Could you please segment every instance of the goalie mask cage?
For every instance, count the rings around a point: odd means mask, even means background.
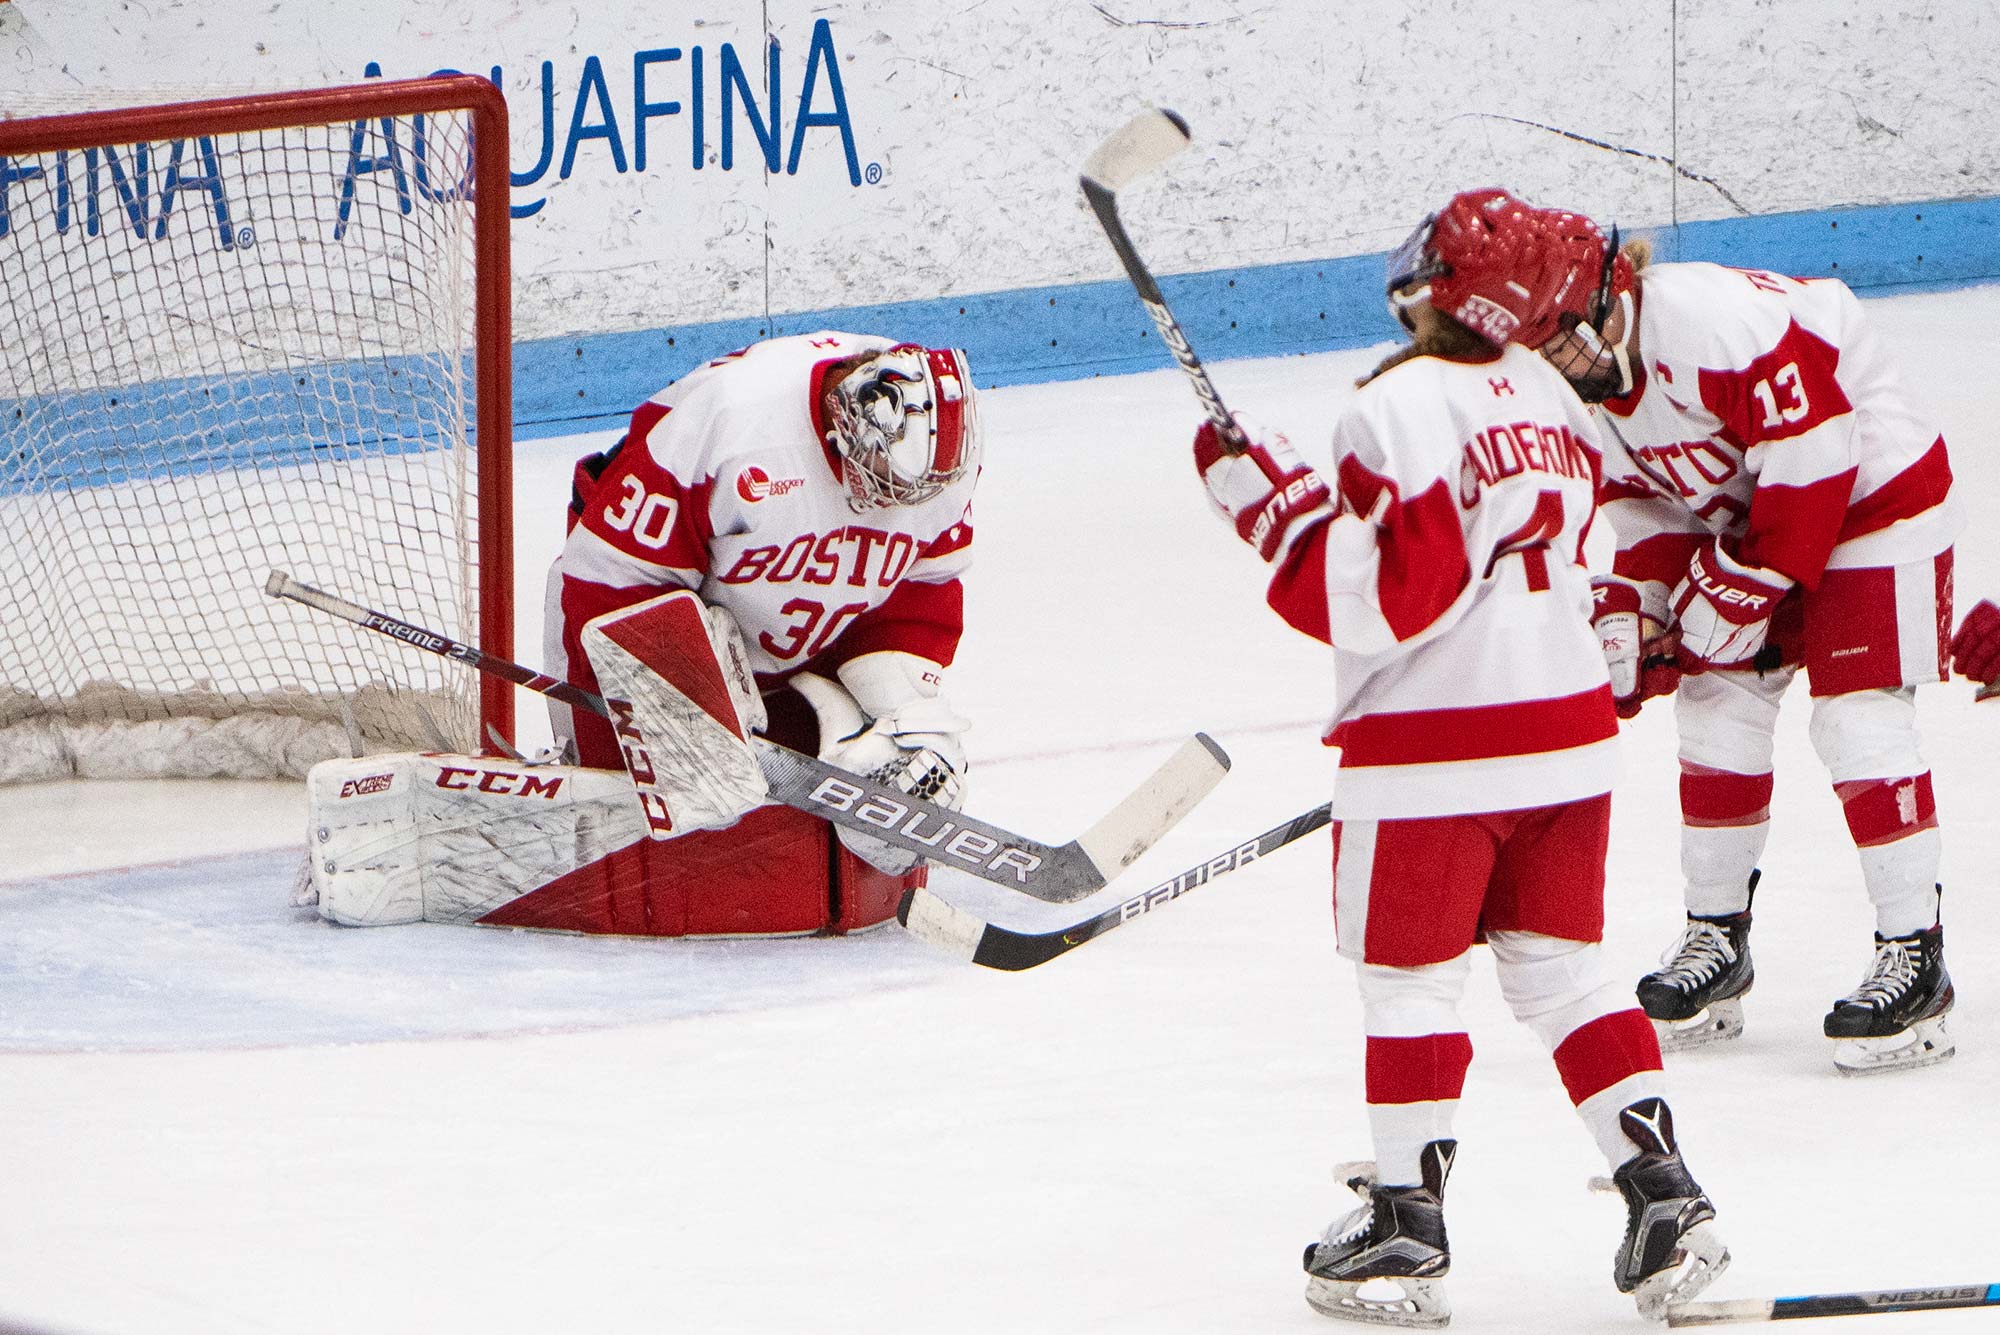
[[[488,81],[463,75],[0,122],[0,782],[47,777],[280,777],[349,750],[479,749],[488,727],[511,737],[511,685],[263,595],[273,567],[503,656],[511,654],[509,190],[504,99]]]

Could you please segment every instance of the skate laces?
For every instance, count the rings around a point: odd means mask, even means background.
[[[1899,939],[1880,940],[1868,977],[1840,1003],[1886,1009],[1916,982],[1918,970],[1918,949],[1910,943]]]
[[[1372,1229],[1373,1219],[1372,1205],[1364,1202],[1361,1206],[1330,1224],[1322,1236],[1321,1245],[1331,1249],[1366,1237]]]
[[[1664,968],[1660,975],[1662,982],[1686,990],[1691,990],[1709,981],[1737,959],[1737,951],[1731,943],[1727,931],[1713,923],[1699,919],[1689,919],[1676,945],[1660,958]]]

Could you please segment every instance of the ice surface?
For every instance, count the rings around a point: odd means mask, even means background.
[[[1000,975],[937,956],[892,927],[847,941],[630,942],[426,927],[339,931],[285,906],[299,795],[252,785],[59,785],[0,803],[0,1317],[62,1332],[1298,1332],[1342,1330],[1304,1307],[1298,1252],[1347,1201],[1329,1169],[1368,1150],[1350,969],[1332,954],[1325,835],[1316,835],[1037,971]],[[1163,373],[993,392],[968,631],[951,694],[975,722],[973,804],[983,816],[1045,838],[1069,838],[1197,727],[1214,733],[1237,763],[1219,790],[1111,891],[1126,894],[1324,800],[1331,760],[1314,739],[1328,696],[1326,658],[1263,608],[1261,566],[1208,511],[1184,448],[1199,412],[1177,373]],[[2000,1280],[1989,1216],[2000,1178],[1992,1145],[2000,1040],[1989,981],[2000,953],[2000,824],[1991,813],[2000,707],[1976,708],[1960,685],[1925,690],[1923,719],[1944,831],[1948,950],[1960,991],[1954,1061],[1903,1076],[1842,1080],[1826,1058],[1819,1016],[1867,967],[1871,921],[1841,817],[1809,745],[1802,688],[1780,722],[1776,818],[1757,909],[1758,980],[1742,1041],[1669,1061],[1682,1136],[1737,1257],[1714,1298]],[[1451,1195],[1455,1331],[1640,1330],[1608,1276],[1622,1210],[1583,1186],[1602,1167],[1536,1041],[1511,1021],[1483,965],[1463,1007],[1475,1044]],[[1960,605],[2000,589],[1996,513],[2000,288],[1871,302],[1945,426],[1974,523],[1959,548]],[[1672,719],[1656,706],[1629,727],[1614,833],[1608,959],[1633,978],[1673,939],[1679,919]],[[1326,429],[1368,353],[1218,365],[1223,396],[1322,455]],[[524,445],[520,467],[522,655],[533,659],[542,583],[579,440]],[[1986,1316],[1899,1315],[1897,1332],[1971,1329]],[[1064,911],[1023,906],[1014,924],[1039,928]]]

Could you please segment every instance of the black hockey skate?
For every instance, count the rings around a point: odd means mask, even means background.
[[[1834,1063],[1844,1075],[1929,1066],[1953,1056],[1956,1047],[1945,1030],[1945,1017],[1954,1004],[1954,990],[1942,958],[1942,927],[1936,926],[1904,937],[1886,938],[1876,934],[1876,953],[1867,976],[1853,992],[1836,1002],[1824,1020],[1824,1033],[1834,1041]]]
[[[1384,1187],[1374,1184],[1372,1164],[1354,1165],[1346,1184],[1363,1198],[1362,1207],[1329,1227],[1322,1239],[1305,1247],[1304,1267],[1309,1276],[1306,1299],[1316,1311],[1335,1318],[1406,1327],[1433,1328],[1447,1326],[1451,1314],[1441,1283],[1449,1268],[1449,1252],[1440,1198],[1457,1149],[1455,1140],[1430,1141],[1421,1153],[1421,1185]]]
[[[1663,1051],[1678,1051],[1738,1037],[1743,1029],[1742,999],[1753,986],[1754,972],[1748,941],[1753,916],[1747,906],[1742,912],[1712,917],[1689,916],[1681,938],[1663,960],[1663,968],[1642,978],[1635,989],[1642,1010],[1654,1021]],[[1749,891],[1754,895],[1760,872],[1751,873]]]
[[[1713,1226],[1715,1208],[1685,1167],[1674,1137],[1671,1112],[1663,1099],[1648,1097],[1620,1111],[1620,1128],[1642,1150],[1615,1171],[1612,1180],[1628,1208],[1628,1223],[1614,1263],[1614,1280],[1620,1292],[1633,1294],[1642,1317],[1664,1320],[1670,1307],[1693,1298],[1727,1267],[1730,1255]]]

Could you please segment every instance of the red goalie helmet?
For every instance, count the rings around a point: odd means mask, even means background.
[[[1407,328],[1412,324],[1406,308],[1426,301],[1498,347],[1514,341],[1535,348],[1557,332],[1559,313],[1591,288],[1592,274],[1584,274],[1580,248],[1565,243],[1550,212],[1533,207],[1503,189],[1464,191],[1427,218],[1389,258],[1387,290],[1390,307]]]

